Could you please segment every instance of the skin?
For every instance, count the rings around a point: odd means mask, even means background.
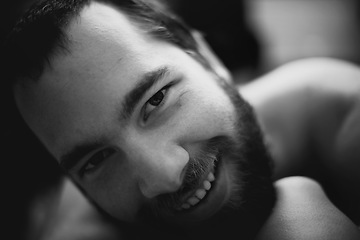
[[[234,109],[227,94],[221,89],[211,73],[185,52],[169,44],[154,39],[132,26],[126,18],[111,8],[100,4],[92,4],[90,8],[85,9],[79,20],[72,23],[67,30],[72,39],[69,47],[71,54],[57,56],[52,63],[52,67],[46,69],[38,83],[18,89],[17,100],[20,111],[30,127],[58,161],[76,146],[90,142],[100,142],[100,146],[87,153],[70,173],[71,177],[102,207],[118,219],[126,221],[134,221],[141,207],[160,194],[173,192],[179,189],[185,176],[186,167],[190,157],[194,157],[211,138],[225,135],[232,136],[234,125]],[[184,219],[205,218],[221,207],[229,197],[230,189],[233,184],[230,180],[231,168],[224,165],[217,179],[217,186],[212,192],[208,204],[204,204]],[[169,72],[141,98],[132,115],[124,119],[121,112],[125,96],[148,74],[165,66]],[[93,165],[87,161],[95,154],[106,149],[115,150],[100,166],[82,174],[83,169]],[[156,108],[148,103],[149,99],[167,86],[164,106]]]
[[[329,200],[321,186],[317,181],[306,177],[285,177],[275,182],[275,186],[277,193],[277,201],[272,213],[256,237],[256,240],[269,240],[274,239],[278,240],[307,239],[339,239],[354,240],[359,239],[360,234],[359,228]],[[42,209],[44,211],[50,212],[44,222],[38,222],[37,226],[41,231],[41,236],[39,232],[30,234],[36,234],[36,239],[52,240],[59,239],[84,239],[88,240],[95,239],[126,239],[119,227],[103,219],[96,209],[88,202],[71,182],[65,179],[61,187],[60,195],[52,196],[46,196],[57,200],[51,203],[50,209]],[[42,199],[38,202],[44,207],[44,203],[49,201],[49,199]]]
[[[308,175],[315,179],[329,182],[323,185],[340,197],[338,199],[346,205],[353,201],[359,203],[359,193],[355,190],[360,181],[357,171],[360,167],[359,152],[357,145],[360,134],[358,123],[360,115],[360,91],[359,80],[360,72],[357,66],[339,60],[314,58],[316,59],[301,60],[288,64],[275,70],[240,89],[243,96],[250,101],[254,107],[269,141],[273,142],[272,151],[276,161],[274,175],[275,179],[293,175]],[[354,208],[355,218],[359,219],[359,204],[351,204]],[[314,149],[316,149],[316,155],[309,155]]]
[[[297,239],[301,240],[312,239],[339,239],[354,240],[359,239],[360,235],[359,230],[353,222],[343,213],[336,208],[326,195],[320,184],[312,179],[304,177],[286,177],[275,182],[278,199],[274,208],[273,213],[269,218],[260,231],[256,240],[268,239],[266,240],[279,239]]]
[[[51,67],[47,67],[38,83],[15,88],[15,96],[20,112],[30,127],[57,160],[75,146],[94,139],[101,142],[101,146],[90,151],[70,173],[73,179],[107,211],[121,220],[134,221],[141,207],[160,194],[176,191],[181,185],[189,158],[195,155],[209,139],[218,136],[234,136],[234,109],[229,99],[212,74],[190,56],[174,46],[154,39],[132,25],[123,15],[104,5],[94,4],[83,12],[78,21],[72,22],[67,30],[71,42],[69,46],[71,54],[59,55],[53,58]],[[356,126],[360,116],[358,69],[337,61],[313,60],[305,63],[300,62],[289,65],[240,88],[240,92],[254,107],[271,148],[271,152],[275,159],[275,180],[296,174],[305,174],[312,163],[308,157],[308,139],[318,149],[319,157],[317,164],[326,170],[335,192],[340,192],[345,205],[347,199],[359,199],[354,187],[360,182],[357,170],[360,166],[356,144],[360,131]],[[144,75],[166,65],[170,70],[166,77],[147,92],[128,119],[122,121],[120,111],[125,96]],[[209,200],[184,219],[207,217],[213,213],[209,209],[219,209],[228,198],[233,184],[231,166],[225,164],[220,171],[217,187],[213,189]],[[326,203],[324,208],[315,208],[321,212],[337,208],[329,203],[320,189],[305,183],[306,188],[298,188],[307,196],[313,196],[314,191],[320,194],[310,200],[311,204]],[[86,164],[92,155],[109,148],[114,150],[98,169]],[[170,84],[170,88],[166,90],[166,103],[161,109],[148,104],[150,98]],[[277,211],[293,214],[290,208],[278,208],[267,226],[272,226],[271,222],[284,223]],[[84,175],[78,174],[85,166],[92,168]],[[296,193],[290,191],[284,199],[296,200],[289,196]],[[341,219],[345,215],[335,214],[330,217]],[[224,69],[217,65],[219,75],[224,73]],[[280,184],[277,189],[292,189]],[[353,224],[349,219],[345,227]],[[152,111],[149,118],[144,117]],[[304,232],[308,229],[305,225]]]

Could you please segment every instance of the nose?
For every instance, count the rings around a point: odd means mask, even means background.
[[[186,166],[189,160],[189,155],[187,151],[179,145],[173,144],[152,144],[148,145],[143,145],[137,148],[134,154],[135,156],[133,160],[134,166],[138,181],[138,185],[141,192],[146,198],[152,198],[158,195],[166,193],[174,192],[179,189],[182,183],[185,173]]]

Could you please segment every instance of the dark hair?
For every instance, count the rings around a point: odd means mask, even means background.
[[[67,37],[64,30],[70,21],[78,16],[79,12],[93,1],[98,2],[106,3],[119,9],[126,14],[150,34],[158,38],[172,43],[185,50],[197,52],[197,45],[191,33],[191,29],[178,17],[167,8],[161,1],[155,0],[148,1],[144,0],[45,0],[36,3],[26,12],[16,24],[8,36],[3,45],[2,58],[7,81],[12,85],[18,80],[23,78],[27,78],[35,80],[39,78],[43,71],[45,65],[50,63],[50,58],[60,52],[67,51]]]
[[[1,95],[5,97],[6,108],[3,120],[4,131],[3,136],[6,141],[5,149],[11,154],[4,163],[4,169],[17,171],[6,171],[4,179],[18,179],[6,185],[5,194],[7,196],[5,205],[11,206],[8,212],[4,213],[8,220],[9,230],[17,229],[9,233],[17,239],[29,239],[28,232],[28,210],[32,208],[31,203],[40,194],[55,188],[60,184],[63,174],[55,161],[49,161],[52,157],[25,123],[19,113],[13,98],[12,86],[23,79],[30,79],[36,81],[41,75],[46,64],[50,64],[50,60],[54,55],[67,50],[67,37],[64,30],[71,21],[78,16],[81,10],[93,1],[108,3],[125,13],[140,26],[156,37],[173,43],[185,50],[197,52],[197,45],[191,34],[191,30],[165,7],[162,3],[154,0],[43,0],[38,0],[36,4],[32,5],[19,19],[12,27],[8,27],[10,32],[5,39],[2,39],[0,52],[2,80],[5,87],[1,88]]]

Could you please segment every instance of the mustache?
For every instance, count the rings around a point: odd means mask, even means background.
[[[190,157],[187,166],[183,182],[180,188],[175,192],[160,195],[148,206],[144,210],[142,215],[147,217],[161,219],[165,214],[166,216],[175,214],[183,202],[192,193],[201,186],[204,175],[208,173],[211,170],[215,169],[220,156],[229,149],[233,142],[227,137],[217,137],[209,140],[195,155]]]

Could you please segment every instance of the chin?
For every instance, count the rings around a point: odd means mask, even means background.
[[[188,227],[196,226],[213,218],[224,209],[231,208],[235,209],[241,205],[241,183],[238,170],[235,161],[230,161],[223,153],[218,154],[216,159],[210,170],[205,172],[198,185],[191,193],[187,195],[179,206],[169,214],[162,215],[162,221],[175,226]]]

